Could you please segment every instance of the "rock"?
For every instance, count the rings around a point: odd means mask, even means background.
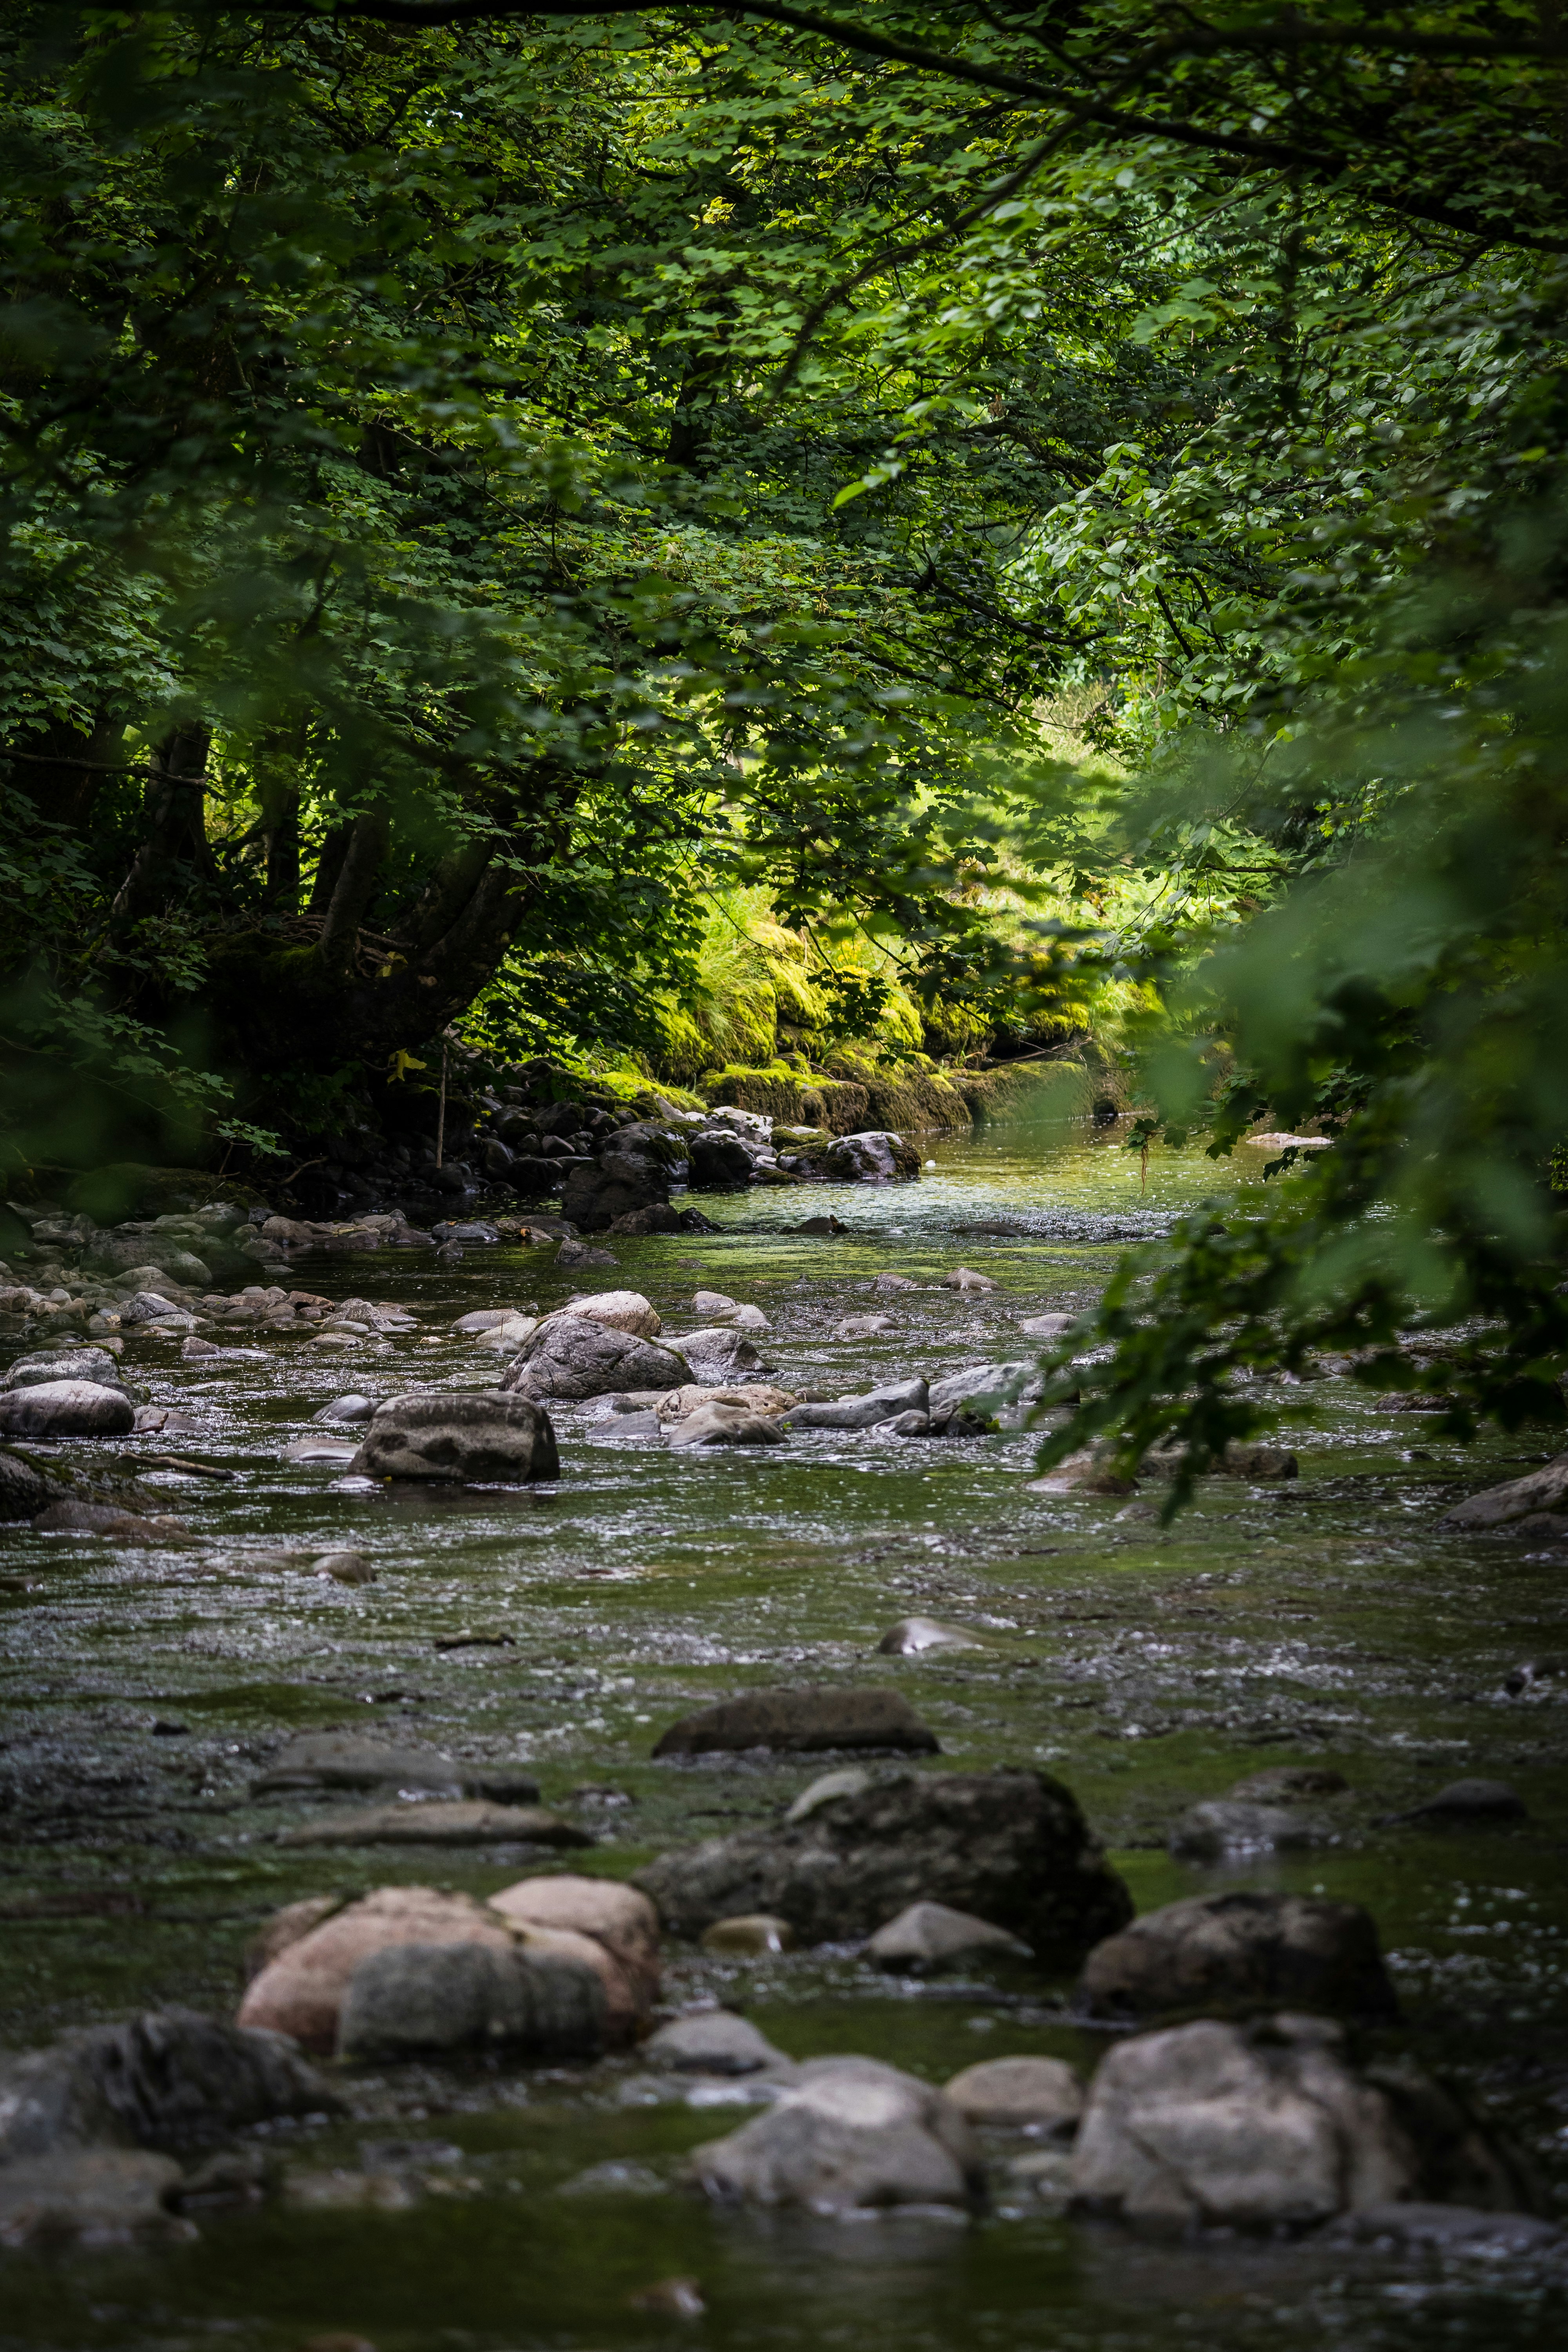
[[[760,1957],[794,1950],[797,1941],[788,1922],[770,1914],[749,1914],[715,1921],[700,1937],[701,1948],[721,1956]]]
[[[995,1280],[965,1266],[960,1266],[942,1277],[942,1287],[967,1293],[989,1292],[997,1286]]]
[[[1439,2251],[1483,2252],[1489,2255],[1529,2255],[1553,2251],[1562,2244],[1562,2232],[1552,2222],[1523,2213],[1494,2211],[1466,2205],[1412,2200],[1371,2203],[1346,2214],[1332,2225],[1331,2237],[1347,2242],[1383,2243]]]
[[[603,1232],[617,1220],[647,1209],[668,1207],[671,1177],[685,1171],[688,1154],[684,1139],[656,1123],[641,1122],[619,1129],[599,1152],[593,1165],[573,1165],[566,1179],[563,1205],[565,1217],[582,1232]]]
[[[679,2276],[658,2280],[626,2297],[628,2308],[662,2317],[689,2320],[703,2316],[708,2309],[699,2280],[691,2277]]]
[[[193,1328],[194,1319],[174,1301],[156,1290],[143,1288],[121,1298],[118,1310],[121,1325],[130,1328],[163,1325],[172,1329]]]
[[[558,1476],[559,1464],[553,1425],[529,1392],[513,1393],[504,1381],[500,1389],[471,1393],[413,1392],[388,1400],[377,1408],[351,1467],[358,1475],[374,1478],[398,1478],[485,1484],[519,1484]],[[584,1323],[577,1328],[595,1332],[597,1327]]]
[[[808,1429],[860,1430],[910,1411],[925,1412],[928,1402],[928,1388],[922,1378],[886,1384],[863,1394],[828,1402],[806,1402],[793,1407],[786,1417],[791,1426]]]
[[[966,1413],[978,1425],[1024,1425],[1028,1416],[1026,1409],[1040,1397],[1043,1382],[1035,1363],[1026,1361],[973,1364],[945,1375],[930,1387],[929,1408],[933,1423],[949,1422],[956,1413]]]
[[[669,1444],[674,1448],[719,1445],[777,1444],[784,1442],[785,1433],[779,1417],[761,1415],[740,1406],[713,1402],[667,1426]]]
[[[1010,1932],[976,1916],[937,1902],[920,1901],[910,1905],[876,1931],[866,1945],[864,1956],[880,1969],[912,1976],[934,1975],[959,1967],[1003,1956],[1029,1958],[1029,1947]]]
[[[893,1318],[886,1316],[872,1314],[848,1318],[834,1328],[831,1336],[835,1341],[856,1340],[874,1336],[894,1328]]]
[[[1568,1509],[1568,1455],[1566,1452],[1527,1475],[1484,1490],[1451,1507],[1437,1522],[1440,1531],[1458,1531],[1484,1529],[1505,1526],[1539,1513],[1555,1514]]]
[[[770,1369],[742,1329],[728,1325],[698,1329],[682,1337],[678,1344],[692,1380],[711,1386],[731,1385],[744,1381],[750,1373]]]
[[[1454,2097],[1410,2067],[1351,2068],[1341,2027],[1320,2016],[1283,2013],[1241,2024],[1207,2019],[1136,2038],[1109,2051],[1095,2076],[1072,2158],[1074,2200],[1092,2211],[1169,2228],[1205,2224],[1276,2230],[1316,2225],[1338,2216],[1456,2188],[1476,2204],[1507,2206],[1520,2201],[1512,2168]]]
[[[903,1412],[872,1425],[870,1434],[877,1440],[888,1440],[922,1437],[931,1434],[930,1415],[923,1411],[912,1410]]]
[[[592,1835],[551,1811],[539,1808],[500,1805],[479,1801],[436,1801],[388,1804],[314,1821],[279,1833],[279,1844],[290,1847],[381,1844],[435,1844],[458,1847],[508,1842],[561,1847],[586,1847],[595,1843]]]
[[[181,1354],[183,1360],[198,1360],[217,1357],[226,1352],[222,1349],[192,1334],[188,1334],[182,1342]],[[246,1350],[247,1354],[255,1351]]]
[[[189,1530],[182,1520],[170,1517],[144,1517],[114,1506],[73,1500],[64,1500],[49,1505],[34,1518],[32,1525],[37,1532],[95,1536],[127,1546],[152,1547],[188,1539]]]
[[[134,1408],[122,1390],[83,1380],[58,1380],[0,1392],[0,1433],[49,1439],[82,1436],[102,1436],[126,1434],[134,1427]]]
[[[111,1389],[125,1389],[125,1379],[117,1360],[104,1349],[86,1346],[67,1350],[53,1349],[18,1357],[0,1378],[0,1392],[61,1381],[79,1381]]]
[[[903,1774],[822,1802],[804,1820],[744,1831],[660,1856],[634,1875],[673,1932],[694,1938],[716,1920],[742,1913],[766,1912],[787,1919],[805,1944],[864,1938],[913,1901],[941,1901],[1019,1935],[1047,1966],[1069,1966],[1131,1917],[1131,1899],[1089,1833],[1072,1793],[1044,1772],[1000,1770],[988,1773]]]
[[[648,2063],[672,2071],[734,2077],[769,2070],[790,2068],[791,2063],[757,2028],[743,2018],[721,2009],[687,2015],[658,2029],[641,2053]]]
[[[651,1752],[658,1758],[760,1748],[786,1751],[866,1748],[940,1753],[937,1739],[899,1693],[879,1687],[855,1690],[809,1689],[746,1693],[681,1718],[662,1735]]]
[[[353,1424],[369,1422],[377,1409],[375,1402],[361,1393],[351,1391],[333,1400],[312,1417],[319,1423]]]
[[[879,1184],[917,1179],[921,1172],[921,1155],[899,1135],[890,1131],[869,1130],[834,1139],[821,1157],[821,1172],[831,1181]]]
[[[540,2056],[593,2056],[604,2047],[605,2002],[602,1985],[595,1969],[558,1953],[463,1943],[392,1945],[369,1954],[353,1969],[338,2014],[337,2055],[350,2061],[386,2062],[468,2049],[509,2047]]]
[[[838,1220],[830,1215],[817,1215],[805,1219],[796,1230],[803,1234],[820,1236],[829,1236],[842,1234],[848,1229]]]
[[[736,1311],[738,1302],[725,1295],[700,1288],[694,1295],[692,1301],[692,1310],[705,1320]]]
[[[1073,1328],[1079,1318],[1076,1315],[1066,1313],[1050,1313],[1020,1320],[1018,1328],[1024,1335],[1043,1340],[1057,1341]]]
[[[160,1433],[169,1435],[200,1433],[204,1425],[196,1417],[175,1409],[161,1406],[139,1406],[136,1411],[135,1429],[137,1433]]]
[[[1143,1916],[1093,1950],[1079,1980],[1079,2000],[1092,2016],[1130,2018],[1224,2003],[1276,2003],[1370,2016],[1393,2017],[1398,2007],[1381,1958],[1375,1925],[1362,1906],[1314,1896],[1239,1890],[1185,1898]]]
[[[1080,1493],[1102,1496],[1126,1496],[1135,1491],[1135,1481],[1110,1467],[1107,1459],[1095,1449],[1083,1449],[1066,1457],[1043,1477],[1027,1482],[1026,1491],[1043,1494]]]
[[[300,1735],[288,1742],[253,1785],[253,1794],[316,1790],[360,1790],[391,1786],[458,1794],[465,1783],[463,1769],[439,1750],[423,1748],[401,1748],[353,1733],[325,1732]]]
[[[873,1774],[862,1768],[845,1768],[820,1776],[813,1780],[787,1810],[785,1821],[792,1823],[806,1820],[822,1806],[841,1796],[860,1794],[874,1786]]]
[[[660,1944],[658,1915],[650,1898],[621,1882],[560,1872],[523,1878],[491,1898],[491,1907],[525,1928],[566,1931],[592,1939],[610,1957],[625,1979],[638,2014],[645,2013],[658,1998],[660,1988]]]
[[[575,1239],[568,1239],[562,1242],[557,1252],[556,1262],[558,1266],[568,1270],[584,1266],[615,1266],[618,1262],[613,1253]]]
[[[313,1573],[345,1585],[363,1586],[375,1581],[375,1570],[363,1553],[349,1549],[319,1555],[312,1562]]]
[[[556,1312],[561,1315],[584,1318],[610,1328],[620,1330],[643,1339],[658,1339],[662,1329],[661,1320],[647,1297],[630,1290],[614,1290],[573,1299]],[[556,1319],[552,1317],[544,1318],[547,1324]]]
[[[1170,1853],[1180,1859],[1210,1861],[1317,1846],[1332,1842],[1332,1832],[1322,1823],[1286,1807],[1227,1799],[1203,1801],[1190,1808],[1172,1829],[1167,1842]]]
[[[354,1439],[338,1439],[323,1434],[305,1435],[291,1441],[283,1448],[280,1458],[287,1463],[302,1465],[317,1465],[348,1468],[357,1464],[361,1445]]]
[[[32,2164],[41,2158],[93,2143],[167,2147],[202,2145],[239,2128],[279,2117],[326,2114],[341,2105],[334,2093],[289,2043],[271,2032],[247,2031],[176,2006],[121,2023],[78,2031],[43,2050],[0,2056],[0,2168]]]
[[[384,1887],[341,1907],[316,1927],[292,1940],[252,1979],[239,2011],[240,2026],[260,2026],[291,2036],[308,2050],[330,2053],[336,2046],[340,2009],[353,1975],[364,1958],[386,1948],[408,1944],[432,1946],[475,1943],[506,1955],[518,1948],[519,1935],[499,1913],[469,1897],[416,1886]]]
[[[1345,1792],[1349,1785],[1342,1775],[1331,1768],[1314,1766],[1279,1766],[1266,1768],[1237,1781],[1226,1793],[1231,1800],[1272,1804],[1289,1804],[1303,1799],[1319,1798]]]
[[[734,1407],[764,1419],[773,1419],[787,1411],[796,1401],[793,1392],[763,1382],[743,1382],[716,1389],[699,1383],[689,1383],[652,1400],[645,1393],[637,1397],[637,1404],[655,1403],[659,1423],[666,1425],[678,1423],[690,1414],[712,1406]]]
[[[1077,2074],[1065,2062],[1048,2057],[1016,2056],[980,2062],[963,2070],[943,2086],[944,2094],[971,2124],[1026,2129],[1045,2134],[1068,2136],[1076,2129],[1084,2106],[1084,2088]]]
[[[911,1278],[891,1271],[885,1271],[876,1276],[871,1286],[872,1292],[882,1295],[911,1291],[919,1286]]]
[[[883,1634],[877,1644],[878,1654],[892,1655],[914,1655],[935,1650],[978,1650],[986,1646],[981,1637],[963,1627],[923,1617],[914,1617],[899,1621]]]
[[[548,1318],[528,1340],[502,1378],[501,1390],[526,1398],[577,1402],[605,1394],[636,1390],[668,1391],[690,1377],[685,1359],[669,1349],[584,1316],[565,1314]]]
[[[206,1290],[212,1287],[214,1274],[207,1262],[164,1234],[154,1231],[107,1232],[97,1234],[84,1254],[84,1269],[111,1276],[150,1268],[185,1286]]]
[[[731,1131],[708,1129],[694,1134],[690,1139],[689,1178],[693,1189],[731,1191],[749,1186],[758,1149],[752,1141]]]
[[[1428,1799],[1394,1820],[1430,1821],[1457,1825],[1486,1825],[1528,1818],[1525,1803],[1511,1785],[1482,1779],[1465,1779],[1446,1785]]]
[[[0,1450],[0,1523],[35,1518],[40,1511],[46,1509],[58,1491],[34,1465],[9,1451]]]
[[[74,2244],[98,2251],[113,2247],[144,2246],[190,2241],[198,2234],[193,2224],[174,2213],[166,2201],[181,2179],[181,2167],[173,2158],[147,2151],[113,2148],[72,2150],[21,2167],[0,2168],[0,2246],[14,2251],[50,2251]]]
[[[1293,1479],[1300,1475],[1297,1455],[1287,1450],[1263,1444],[1232,1440],[1208,1468],[1207,1475],[1229,1476],[1257,1482]],[[1140,1465],[1141,1473],[1154,1476],[1174,1476],[1181,1466],[1185,1448],[1178,1443],[1153,1446],[1144,1454]]]
[[[689,2171],[697,2184],[715,2201],[802,2206],[821,2214],[913,2204],[968,2206],[984,2191],[984,2167],[968,2125],[939,2091],[892,2067],[862,2056],[816,2059],[800,2067],[769,2107],[726,2138],[699,2146],[690,2156]]]
[[[476,1310],[459,1317],[448,1325],[448,1330],[460,1335],[477,1335],[502,1326],[510,1321],[525,1318],[531,1309],[504,1307]]]

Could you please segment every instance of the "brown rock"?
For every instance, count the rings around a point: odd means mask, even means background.
[[[238,2023],[288,2033],[311,2052],[330,2053],[335,2046],[340,2007],[356,1966],[372,1953],[397,1944],[438,1945],[475,1941],[502,1953],[515,1948],[515,1935],[503,1917],[469,1897],[416,1886],[382,1888],[336,1912],[318,1927],[290,1942],[251,1982],[240,2008]]]
[[[656,1757],[761,1748],[795,1752],[846,1748],[893,1748],[923,1753],[940,1753],[939,1742],[900,1693],[878,1687],[845,1690],[819,1688],[751,1693],[719,1703],[679,1720],[663,1734],[652,1751]]]

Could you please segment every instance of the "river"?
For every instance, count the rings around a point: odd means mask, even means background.
[[[824,1768],[811,1758],[651,1761],[660,1727],[718,1696],[754,1685],[889,1682],[912,1700],[955,1769],[1042,1762],[1074,1788],[1143,1910],[1216,1881],[1164,1852],[1175,1814],[1265,1763],[1331,1764],[1349,1780],[1334,1845],[1231,1876],[1356,1899],[1374,1913],[1405,2015],[1382,2040],[1450,2074],[1498,2113],[1568,2195],[1568,1678],[1505,1695],[1507,1670],[1564,1643],[1562,1553],[1433,1532],[1445,1503],[1553,1450],[1533,1435],[1461,1449],[1342,1379],[1273,1393],[1312,1418],[1291,1431],[1302,1475],[1284,1486],[1211,1480],[1170,1532],[1105,1498],[1032,1494],[1026,1434],[945,1443],[809,1433],[784,1445],[676,1454],[561,1417],[562,1477],[544,1490],[374,1490],[279,1454],[342,1390],[483,1385],[491,1359],[447,1329],[459,1313],[619,1285],[644,1291],[679,1338],[699,1286],[760,1305],[781,1382],[832,1391],[1027,1353],[1019,1318],[1089,1300],[1129,1239],[1150,1236],[1217,1181],[1202,1154],[1155,1152],[1144,1177],[1117,1133],[1025,1115],[922,1145],[931,1162],[918,1186],[753,1192],[703,1201],[719,1232],[615,1243],[618,1266],[570,1277],[546,1250],[475,1249],[450,1269],[403,1254],[300,1260],[292,1279],[328,1295],[406,1302],[419,1333],[342,1352],[263,1337],[263,1356],[182,1363],[168,1342],[128,1340],[125,1362],[151,1396],[200,1418],[180,1448],[239,1475],[230,1484],[150,1471],[198,1543],[157,1553],[9,1531],[4,1554],[5,1851],[0,1864],[1,2031],[14,2047],[163,2001],[234,2013],[247,1941],[274,1907],[308,1893],[428,1881],[489,1894],[541,1864],[537,1854],[284,1850],[273,1834],[306,1809],[249,1794],[259,1764],[287,1731],[352,1724],[532,1769],[545,1797],[599,1836],[579,1866],[623,1874],[660,1849],[772,1816]],[[1563,2271],[1222,2240],[1184,2247],[1145,2242],[1000,2195],[984,2220],[842,2222],[714,2210],[668,2183],[680,2152],[745,2114],[646,2095],[631,2059],[588,2068],[408,2069],[360,2082],[352,2120],[272,2138],[290,2165],[363,2170],[367,2143],[413,2141],[421,2191],[399,2211],[266,2207],[204,2219],[198,2242],[162,2252],[0,2257],[0,2349],[291,2352],[319,2337],[405,2352],[628,2352],[685,2341],[737,2352],[1162,2352],[1174,2340],[1245,2351],[1527,2351],[1563,2340]],[[842,1952],[726,1962],[676,1949],[666,1981],[672,2005],[719,1993],[793,2056],[861,2050],[939,2082],[976,2057],[1038,2051],[1091,2067],[1105,2042],[1065,2019],[1047,1979],[1019,1999],[969,1984],[900,1991]],[[1511,1780],[1530,1818],[1480,1833],[1375,1823],[1462,1774]],[[869,1340],[831,1337],[883,1269],[931,1285],[961,1263],[995,1279],[980,1296],[922,1286],[882,1307],[895,1328]],[[915,1612],[966,1623],[986,1647],[904,1659],[875,1654],[889,1623]],[[373,1559],[376,1582],[350,1588],[259,1561],[264,1548],[348,1545]],[[704,2316],[637,2309],[637,2292],[671,2274],[698,2281]],[[848,1230],[828,1239],[791,1229],[830,1210]]]

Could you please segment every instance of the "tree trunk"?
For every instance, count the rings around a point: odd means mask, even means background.
[[[197,723],[182,725],[158,748],[143,803],[144,838],[113,905],[112,915],[120,922],[132,922],[161,910],[174,899],[188,898],[192,880],[216,892],[217,875],[205,833],[205,775],[211,730]]]

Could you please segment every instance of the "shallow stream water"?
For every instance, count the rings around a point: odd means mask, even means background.
[[[450,1270],[404,1254],[299,1259],[292,1280],[328,1295],[406,1302],[419,1333],[341,1351],[264,1334],[261,1356],[183,1363],[173,1342],[128,1339],[125,1364],[148,1394],[201,1417],[179,1450],[239,1475],[230,1484],[146,1471],[200,1542],[161,1553],[9,1530],[0,1561],[5,1716],[0,1756],[0,2038],[16,2046],[164,2001],[233,2014],[247,1942],[272,1908],[305,1894],[421,1881],[489,1894],[550,1860],[532,1850],[288,1850],[274,1841],[310,1804],[250,1795],[258,1768],[288,1732],[347,1725],[432,1743],[464,1759],[522,1764],[600,1843],[569,1865],[624,1875],[661,1848],[772,1817],[825,1767],[818,1758],[649,1759],[662,1726],[746,1686],[889,1682],[939,1734],[947,1768],[1043,1762],[1072,1785],[1143,1909],[1216,1882],[1163,1850],[1175,1814],[1266,1763],[1325,1762],[1346,1775],[1335,1845],[1229,1877],[1361,1900],[1375,1913],[1405,2014],[1381,2040],[1462,2081],[1527,2145],[1568,2212],[1568,1678],[1505,1695],[1507,1669],[1563,1649],[1563,1553],[1434,1531],[1448,1500],[1545,1456],[1550,1440],[1453,1447],[1415,1415],[1337,1379],[1284,1391],[1302,1475],[1280,1486],[1212,1480],[1169,1533],[1104,1498],[1032,1494],[1029,1436],[943,1443],[798,1433],[784,1447],[673,1454],[562,1413],[560,1482],[544,1489],[378,1491],[279,1455],[335,1393],[485,1385],[494,1358],[447,1329],[461,1312],[625,1285],[646,1292],[679,1339],[700,1286],[761,1305],[780,1381],[840,1394],[895,1375],[1026,1356],[1020,1318],[1090,1300],[1128,1241],[1150,1237],[1217,1181],[1201,1155],[1154,1154],[1146,1176],[1111,1132],[1024,1116],[923,1145],[932,1161],[918,1187],[762,1192],[703,1202],[720,1232],[615,1243],[617,1268],[558,1274],[550,1250],[476,1249]],[[271,2136],[304,2176],[395,2163],[409,2191],[395,2211],[281,2204],[203,2221],[200,2242],[158,2253],[0,2258],[0,2346],[289,2351],[334,2332],[392,2352],[638,2352],[644,2347],[1147,2352],[1163,2346],[1543,2349],[1568,2327],[1562,2269],[1219,2240],[1163,2247],[1060,2218],[1005,2189],[984,2220],[841,2222],[711,2210],[670,2183],[682,2152],[747,2112],[654,2095],[631,2059],[588,2068],[408,2070],[354,2080],[350,2120]],[[726,1963],[676,1949],[667,1995],[732,2000],[793,2056],[858,2049],[938,2081],[977,2057],[1043,2051],[1090,2067],[1103,2042],[1064,2019],[1061,1983],[898,1986],[841,1952]],[[1531,1817],[1480,1834],[1378,1822],[1453,1778],[1511,1780]],[[995,1278],[979,1297],[928,1286],[875,1305],[895,1326],[870,1341],[831,1338],[885,1268],[931,1285],[961,1263]],[[875,1654],[889,1623],[914,1612],[965,1622],[987,1646],[904,1660]],[[363,1549],[378,1580],[354,1589],[258,1563],[275,1546]],[[675,2274],[699,2281],[705,2315],[686,2319],[637,2307],[638,2291]],[[848,1229],[830,1239],[791,1229],[830,1209]],[[999,2171],[1024,2144],[992,2135]]]

